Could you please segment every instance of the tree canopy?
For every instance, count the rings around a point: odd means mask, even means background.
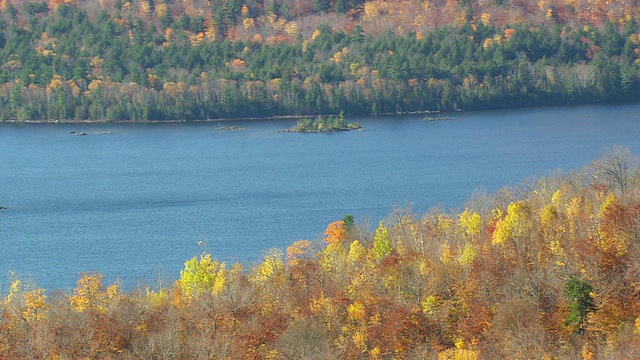
[[[0,12],[0,120],[24,121],[79,120],[101,121],[144,120],[184,120],[285,115],[374,114],[436,110],[470,109],[608,101],[631,101],[640,99],[640,30],[637,7],[624,1],[613,4],[525,2],[525,7],[506,2],[486,4],[450,1],[445,4],[414,1],[344,1],[328,2],[287,0],[269,2],[236,0],[164,2],[82,1],[21,2],[1,0]]]

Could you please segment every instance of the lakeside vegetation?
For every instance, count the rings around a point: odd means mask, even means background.
[[[82,275],[74,290],[47,292],[14,279],[0,301],[0,354],[2,358],[221,359],[490,359],[515,358],[566,359],[631,359],[640,357],[640,175],[639,158],[624,147],[614,147],[583,169],[567,174],[557,174],[489,195],[477,193],[460,212],[432,211],[419,215],[400,208],[370,231],[370,225],[360,225],[349,215],[328,225],[321,241],[298,240],[285,250],[267,250],[263,260],[249,267],[221,262],[206,251],[186,262],[178,280],[170,287],[138,288],[125,293],[118,282],[108,286],[97,273]]]
[[[640,100],[640,15],[635,1],[502,0],[490,2],[409,0],[405,1],[319,0],[182,0],[91,0],[79,2],[70,0],[22,1],[0,0],[0,121],[45,121],[194,120],[264,116],[338,114],[341,110],[352,115],[596,102]]]
[[[301,133],[320,132],[327,132],[346,131],[361,130],[362,128],[359,122],[353,123],[346,123],[344,116],[344,112],[341,111],[339,116],[331,116],[327,117],[319,116],[314,120],[310,118],[304,118],[298,121],[293,127],[283,130],[283,132],[297,132]]]

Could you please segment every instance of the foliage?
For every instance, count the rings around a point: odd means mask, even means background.
[[[311,246],[311,242],[307,240],[298,240],[286,249],[286,259],[292,262],[297,262],[303,259],[307,254]]]
[[[2,0],[0,8],[0,121],[128,121],[195,120],[218,118],[292,115],[399,113],[430,110],[476,109],[605,101],[636,101],[640,99],[640,16],[632,1],[576,3],[564,1],[527,1],[516,6],[507,1],[471,3],[462,0],[427,4],[421,1],[291,0],[264,2],[231,0],[166,2],[78,1],[51,0],[47,2]],[[310,118],[311,126],[345,128]],[[625,180],[608,177],[605,181]]]
[[[346,214],[342,220],[344,222],[345,230],[348,231],[352,229],[353,228],[355,219],[353,215],[351,214]]]
[[[24,295],[25,305],[25,309],[23,312],[23,318],[28,322],[32,321],[36,321],[42,319],[44,315],[43,313],[49,308],[46,302],[47,296],[44,289],[36,289],[25,293]]]
[[[366,249],[358,240],[354,240],[350,245],[349,250],[348,257],[353,263],[358,262],[364,258],[366,254]]]
[[[198,257],[195,256],[185,263],[184,269],[180,271],[180,278],[177,283],[185,295],[191,296],[207,292],[214,294],[219,294],[222,290],[225,284],[226,278],[226,274],[225,263],[220,263],[216,260],[212,260],[211,255],[207,253],[203,253]]]
[[[466,208],[460,215],[459,219],[458,224],[465,232],[469,237],[473,237],[479,234],[482,228],[482,220],[479,214],[475,212],[471,212]]]
[[[357,130],[361,128],[360,123],[345,123],[344,114],[342,111],[340,117],[323,117],[319,116],[314,120],[307,118],[298,121],[295,126],[287,130],[293,132],[330,132],[334,131]]]
[[[105,311],[108,304],[109,300],[113,298],[118,292],[116,283],[108,288],[105,288],[102,282],[103,275],[98,273],[86,273],[77,282],[77,286],[74,290],[74,294],[68,298],[71,304],[76,310],[81,312],[86,311],[94,312],[95,311]]]
[[[277,249],[270,249],[265,253],[264,260],[256,269],[255,276],[255,280],[259,282],[264,282],[277,274],[284,266],[282,259],[283,254],[281,250]]]
[[[496,224],[493,234],[492,239],[493,244],[502,244],[511,239],[517,239],[529,233],[531,226],[528,203],[521,201],[509,204],[506,216],[500,218]]]
[[[375,232],[373,247],[373,251],[377,259],[382,259],[390,255],[392,250],[392,245],[386,228],[381,221],[378,227]]]
[[[466,244],[465,244],[464,248],[458,260],[460,264],[464,265],[468,265],[472,263],[476,256],[476,251],[473,245],[468,243]]]
[[[345,240],[346,236],[346,230],[345,223],[342,219],[329,224],[324,232],[325,236],[324,241],[330,244],[338,244]]]
[[[640,305],[638,297],[640,192],[634,191],[640,179],[638,168],[630,167],[627,189],[603,187],[588,168],[503,190],[486,198],[495,211],[448,213],[436,210],[423,215],[402,213],[370,230],[353,225],[347,232],[344,220],[328,224],[324,242],[297,241],[284,253],[276,248],[265,252],[264,260],[244,270],[238,263],[228,269],[206,252],[187,261],[178,282],[155,290],[134,288],[125,293],[117,283],[107,287],[99,273],[82,274],[73,292],[45,292],[11,275],[0,305],[0,353],[2,358],[113,358],[124,359],[169,358],[275,359],[294,358],[332,359],[395,358],[443,359],[566,358],[640,359]]]

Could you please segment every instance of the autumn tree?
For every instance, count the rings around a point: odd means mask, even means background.
[[[335,244],[339,243],[345,239],[345,235],[346,231],[345,222],[342,220],[341,220],[330,223],[324,233],[326,236],[324,240],[326,242],[329,244]]]
[[[210,292],[213,294],[219,294],[222,290],[225,284],[226,278],[226,265],[217,261],[212,259],[211,254],[204,253],[199,256],[195,256],[184,264],[184,268],[180,273],[180,278],[177,283],[185,295],[192,296],[205,292]]]
[[[106,289],[102,281],[103,275],[99,273],[86,273],[77,281],[77,285],[74,290],[74,294],[68,299],[75,309],[80,312],[88,311],[90,312],[101,311],[105,311],[110,299],[114,298],[118,293],[118,288],[117,284],[113,284]]]
[[[479,234],[482,229],[482,220],[479,214],[475,212],[471,212],[466,208],[460,215],[458,222],[459,227],[463,230],[468,237],[473,238]]]
[[[392,248],[391,240],[389,238],[388,232],[386,228],[381,221],[375,232],[373,247],[373,251],[375,255],[376,259],[382,259],[386,257],[391,254]]]

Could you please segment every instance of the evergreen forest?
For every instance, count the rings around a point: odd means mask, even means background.
[[[169,121],[270,116],[354,115],[463,110],[506,107],[640,100],[640,14],[636,0],[395,0],[391,1],[333,0],[60,0],[32,1],[0,0],[0,121]]]

